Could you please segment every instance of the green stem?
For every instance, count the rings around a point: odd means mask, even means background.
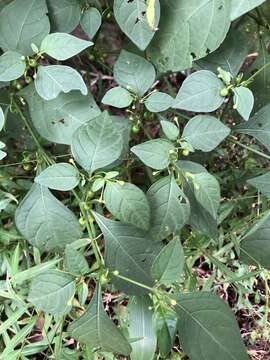
[[[251,76],[247,79],[248,80],[243,81],[242,85],[246,86],[247,85],[253,81],[257,76],[269,66],[270,66],[270,62],[268,62]]]
[[[241,142],[236,140],[235,137],[231,136],[227,139],[229,139],[229,141],[249,151],[268,160],[270,160],[270,156],[265,154],[264,153],[249,146],[241,143]]]
[[[119,274],[112,273],[114,277],[116,277],[123,280],[138,286],[145,289],[149,290],[151,292],[156,294],[157,292],[157,290],[156,289],[143,284],[131,279],[126,277]]]

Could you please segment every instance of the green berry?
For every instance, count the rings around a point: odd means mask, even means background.
[[[92,191],[90,189],[87,193],[87,199],[93,199],[95,195],[96,194]]]
[[[230,91],[226,88],[224,88],[220,91],[220,95],[223,97],[224,97],[228,96],[229,92]]]
[[[25,163],[24,165],[23,163],[23,169],[26,171],[30,171],[31,169],[31,165],[29,163]]]
[[[16,84],[16,89],[19,90],[23,89],[22,88],[22,85],[19,83]]]
[[[25,82],[28,84],[32,82],[32,78],[30,76],[26,76],[25,78]]]
[[[35,59],[29,59],[29,63],[28,61],[30,67],[36,67],[37,65],[37,63]]]
[[[136,125],[133,125],[132,130],[132,131],[134,134],[138,134],[140,130],[140,127]]]
[[[190,152],[188,149],[184,149],[182,153],[184,156],[188,156]]]

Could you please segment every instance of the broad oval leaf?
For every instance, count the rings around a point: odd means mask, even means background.
[[[241,87],[236,87],[234,90],[234,99],[233,97],[234,103],[234,109],[236,109],[240,115],[244,118],[244,120],[248,121],[254,105],[254,97],[252,91],[246,87],[240,86]]]
[[[50,314],[55,315],[63,315],[68,313],[71,309],[72,305],[71,306],[72,299],[75,294],[76,289],[75,284],[74,277],[66,273],[60,271],[54,270],[50,270],[38,275],[32,280],[28,297],[28,301],[34,305],[38,308]]]
[[[35,182],[39,184],[55,190],[66,191],[71,190],[76,187],[79,183],[80,178],[78,170],[70,164],[66,163],[58,163],[48,167],[44,170],[35,178]]]
[[[153,240],[149,234],[139,229],[129,225],[121,224],[120,222],[109,220],[102,216],[94,212],[94,216],[104,236],[105,242],[105,261],[106,265],[111,271],[118,270],[121,275],[133,280],[149,286],[151,286],[155,283],[150,274],[150,269],[154,259],[160,250],[160,244]],[[148,292],[147,290],[136,285],[115,277],[112,280],[116,288],[122,290],[128,294],[135,295],[142,295]]]
[[[143,296],[145,297],[134,297],[130,299],[127,307],[129,327],[128,328],[129,337],[132,339],[139,339],[131,343],[132,351],[130,358],[132,360],[152,360],[155,354],[157,341],[157,337],[154,330],[153,321],[153,311],[148,308],[152,306],[152,303],[149,297]]]
[[[146,99],[145,104],[146,108],[151,112],[160,112],[164,111],[168,109],[173,105],[174,101],[174,99],[169,95],[165,93],[159,92],[155,92],[152,94]]]
[[[161,117],[159,118],[161,118],[160,122],[163,132],[168,139],[171,140],[176,140],[179,136],[179,129],[176,125],[169,121],[165,120],[162,120],[165,118]]]
[[[170,241],[160,252],[154,261],[151,269],[151,273],[154,279],[158,281],[163,284],[171,284],[175,282],[180,280],[180,277],[182,273],[185,262],[184,251],[179,237],[174,238],[176,239]]]
[[[240,256],[243,262],[257,266],[262,266],[266,268],[266,269],[270,269],[270,239],[270,212],[268,211],[263,218],[256,222],[249,232],[241,239],[240,247],[241,251]]]
[[[155,0],[155,6],[154,26],[150,26],[147,20],[146,14],[147,10],[147,6],[145,0],[114,0],[114,14],[115,18],[121,29],[131,40],[140,50],[145,50],[148,45],[152,39],[154,35],[158,25],[160,16],[160,7],[159,0]]]
[[[78,54],[93,44],[92,42],[83,40],[76,37],[72,35],[64,33],[53,33],[46,36],[42,41],[40,51],[45,53],[57,60],[62,60],[60,61],[66,60]]]
[[[104,201],[107,208],[110,212],[112,214],[123,223],[130,224],[136,227],[140,228],[144,230],[148,230],[150,223],[150,210],[149,206],[148,201],[143,191],[136,186],[132,184],[128,183],[120,184],[116,182],[107,182],[104,194]]]
[[[123,147],[123,138],[119,136],[118,127],[106,111],[101,114],[101,115],[83,125],[77,130],[73,136],[71,148],[75,160],[86,170],[90,172],[103,168],[111,164],[120,157]]]
[[[65,255],[64,261],[65,265],[65,270],[72,274],[76,275],[77,276],[81,276],[86,274],[89,272],[89,268],[88,263],[84,255],[74,248],[72,244],[66,246],[64,255]]]
[[[24,58],[22,55],[14,51],[8,51],[1,55],[0,58],[0,81],[9,81],[17,79],[21,77],[24,73],[26,66]]]
[[[184,110],[188,111],[201,112],[210,112],[214,111],[220,107],[225,99],[220,95],[220,92],[224,86],[220,79],[213,73],[207,70],[202,70],[194,73],[187,77],[183,83],[178,93],[173,106],[175,108]]]
[[[29,106],[29,110],[32,122],[39,134],[44,138],[50,141],[62,144],[70,144],[74,132],[84,123],[96,117],[101,113],[97,106],[93,97],[90,93],[86,96],[83,96],[79,91],[73,91],[67,94],[62,93],[55,99],[48,101],[45,100],[38,95],[35,90],[34,84],[32,84],[20,91],[20,95],[25,97]]]
[[[49,12],[50,21],[52,26],[52,30],[55,32],[64,32],[69,33],[74,30],[79,23],[81,15],[80,3],[76,0],[47,0]]]
[[[213,116],[205,115],[199,115],[194,117],[189,121],[185,127],[182,135],[185,140],[195,149],[207,152],[211,151],[217,147],[230,133],[230,129],[226,126],[219,120]]]
[[[37,184],[34,184],[16,210],[15,217],[16,226],[24,237],[27,240],[34,246],[42,250],[51,251],[62,251],[65,247],[68,244],[79,239],[81,235],[81,231],[79,223],[73,213],[51,194],[51,192],[46,188]]]
[[[42,98],[46,100],[50,100],[54,99],[62,92],[67,93],[73,90],[79,90],[84,95],[86,95],[88,91],[86,86],[81,75],[77,71],[72,68],[68,66],[60,65],[50,65],[48,66],[39,66],[36,79],[35,80],[35,87],[37,92]]]
[[[174,145],[170,141],[163,139],[156,139],[154,140],[150,140],[146,142],[132,147],[131,150],[144,164],[154,169],[161,170],[166,169],[170,162],[170,151],[174,152]]]
[[[248,183],[253,186],[257,189],[269,199],[270,199],[270,172],[268,172],[264,174],[254,178],[247,180]]]
[[[200,360],[204,359],[211,360],[248,360],[249,358],[244,346],[237,323],[231,310],[216,294],[196,292],[195,293],[178,295],[176,297],[177,304],[175,309],[178,319],[178,325],[180,341],[185,351],[191,360]]]
[[[266,1],[267,0],[231,0],[231,10],[230,17],[232,21],[243,15],[248,12],[252,10],[256,7],[260,5]]]
[[[123,108],[127,107],[132,103],[133,99],[132,95],[130,94],[128,90],[119,86],[120,87],[115,87],[107,91],[105,95],[102,100],[102,103],[108,105],[113,106],[119,108]]]
[[[99,348],[99,347],[104,351],[116,353],[128,356],[131,352],[131,347],[126,339],[105,312],[102,302],[101,286],[98,284],[92,299],[86,311],[86,313],[76,320],[71,323],[68,328],[68,332],[72,338],[74,338],[81,343],[86,344],[92,347]]]
[[[96,34],[100,27],[102,22],[102,18],[100,13],[96,8],[92,7],[91,7],[84,11],[81,18],[80,23],[80,24],[85,33],[89,36],[91,40]]]
[[[181,229],[188,221],[190,210],[188,200],[177,184],[173,176],[168,176],[159,180],[151,186],[147,193],[147,197],[149,202],[152,217],[151,222],[150,232],[154,238],[160,240],[164,239],[174,232]]]
[[[150,62],[143,58],[135,54],[122,50],[114,66],[114,79],[119,85],[124,87],[142,97],[148,89],[152,86],[155,80],[156,74],[155,70],[153,66]]]
[[[147,50],[147,54],[150,60],[155,64],[159,71],[163,73],[169,71],[180,71],[191,67],[192,61],[202,58],[211,52],[215,51],[223,41],[230,26],[230,15],[231,5],[229,0],[183,0],[179,1],[171,0],[161,1],[161,20],[159,25],[159,29]]]

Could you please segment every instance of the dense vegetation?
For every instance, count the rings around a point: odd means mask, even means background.
[[[223,360],[270,359],[269,326],[270,213],[268,203],[270,194],[270,0],[0,0],[0,160],[0,360],[24,359],[90,360],[106,359],[156,360],[160,359]]]

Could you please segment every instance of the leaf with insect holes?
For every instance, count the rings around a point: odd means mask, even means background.
[[[187,77],[184,81],[177,95],[174,103],[172,107],[178,109],[189,111],[200,112],[210,112],[214,111],[220,107],[225,99],[219,94],[224,86],[221,80],[213,73],[207,70],[202,70],[194,73]]]
[[[124,87],[138,95],[143,96],[148,89],[152,86],[155,80],[156,74],[155,69],[151,63],[142,57],[132,53],[122,50],[114,66],[114,79],[120,86]]]
[[[80,178],[79,175],[79,171],[75,167],[70,164],[66,163],[58,163],[48,167],[44,170],[35,178],[35,182],[39,184],[55,190],[64,191],[68,191],[74,189],[79,183]]]
[[[132,103],[133,99],[133,98],[129,91],[119,86],[111,89],[107,91],[102,100],[102,103],[108,105],[113,106],[119,108],[123,108],[127,107]]]
[[[153,113],[165,111],[170,108],[173,104],[174,103],[174,99],[169,95],[165,93],[159,92],[154,92],[154,93],[147,97],[147,99],[145,101],[145,105],[147,109],[151,112],[155,112]]]
[[[92,7],[90,7],[83,12],[80,22],[80,24],[85,33],[92,39],[96,34],[100,27],[102,22],[102,17],[100,13],[96,8]]]
[[[236,87],[234,90],[234,95],[233,99],[234,103],[234,109],[236,109],[240,115],[244,118],[244,120],[248,121],[254,105],[254,97],[252,91],[246,87],[240,86],[241,87]]]
[[[60,61],[66,60],[78,54],[87,48],[93,45],[93,42],[83,40],[72,35],[64,33],[53,33],[46,36],[43,40],[41,44],[40,51],[47,54],[53,58],[57,60],[62,60]]]
[[[105,241],[105,264],[111,271],[118,270],[119,274],[137,282],[145,284],[147,286],[153,286],[154,281],[150,273],[150,269],[154,259],[160,251],[160,243],[156,241],[146,232],[132,226],[115,221],[110,220],[95,212],[94,216],[103,234]],[[142,295],[150,291],[137,285],[113,276],[112,281],[116,288],[123,291],[128,294],[135,295]]]
[[[100,348],[104,351],[116,353],[128,356],[132,350],[127,340],[121,332],[105,312],[102,302],[102,293],[100,284],[97,284],[95,292],[89,305],[85,313],[81,317],[70,323],[67,330],[71,337],[83,344],[85,344],[95,348]]]
[[[75,278],[67,273],[56,270],[49,270],[45,272],[38,275],[33,279],[31,283],[28,297],[28,301],[34,305],[39,309],[47,313],[54,315],[62,315],[66,314],[70,311],[72,306],[71,301],[74,295],[76,290],[75,283]]]
[[[21,77],[24,73],[26,66],[25,60],[23,59],[22,55],[14,51],[8,51],[6,52],[0,56],[0,81],[9,81],[17,79]]]
[[[136,186],[132,184],[128,183],[120,184],[116,182],[110,182],[107,182],[104,194],[104,201],[107,208],[110,212],[113,215],[117,218],[123,223],[130,224],[136,227],[140,228],[144,230],[148,230],[150,223],[150,210],[149,206],[148,201],[143,191]]]
[[[60,65],[51,65],[47,66],[39,66],[37,74],[35,81],[35,87],[37,92],[42,98],[46,100],[50,100],[54,99],[62,92],[67,93],[73,90],[79,90],[83,95],[87,95],[88,90],[81,75],[77,71],[72,68],[68,66]]]
[[[175,150],[174,146],[170,141],[163,139],[156,139],[154,140],[150,140],[141,144],[132,147],[131,150],[144,164],[152,168],[157,170],[161,170],[166,169],[170,162],[170,152],[173,152]]]
[[[180,230],[188,221],[190,210],[188,200],[176,182],[173,176],[170,176],[162,178],[153,184],[149,189],[147,193],[147,197],[149,202],[152,217],[151,220],[150,232],[153,237],[159,240],[163,240],[164,239],[174,232]]]
[[[145,0],[114,0],[114,15],[117,22],[121,29],[140,50],[145,50],[155,34],[155,30],[158,26],[160,15],[160,7],[159,0],[156,0],[154,6],[155,13],[154,18],[151,25],[149,25],[146,14],[147,10],[147,6]]]

